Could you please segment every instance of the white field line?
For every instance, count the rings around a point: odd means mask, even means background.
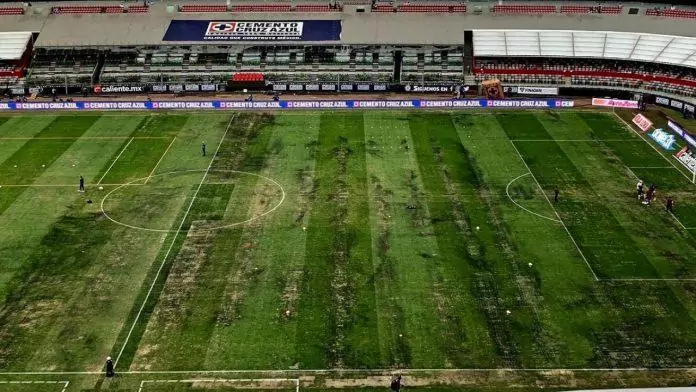
[[[696,281],[696,278],[612,278],[610,279],[603,279],[603,281],[617,281],[622,282],[620,281],[632,282],[639,281],[637,282],[644,281],[664,282],[668,282],[672,281],[674,282],[685,281]]]
[[[74,184],[0,184],[0,188],[5,187],[62,187],[74,187]],[[124,183],[120,184],[116,183],[112,184],[113,183],[102,183],[101,186],[140,186],[144,184],[130,183]]]
[[[635,133],[644,141],[649,145],[675,169],[691,183],[692,179],[688,176],[674,164],[671,160],[666,157],[651,143],[640,133],[634,129],[631,125],[622,118],[615,112],[612,112],[616,118],[617,118],[627,127]]]
[[[673,169],[673,167],[671,166],[629,166],[629,168],[634,169]]]
[[[128,136],[76,136],[74,137],[0,137],[0,140],[75,140],[79,139],[86,140],[121,140],[128,139]],[[169,137],[161,136],[163,137],[149,136],[142,136],[138,137],[130,137],[133,139],[166,139]]]
[[[595,280],[595,281],[599,281],[599,279],[590,265],[584,254],[576,241],[556,210],[555,208],[531,170],[524,159],[512,140],[511,139],[511,144],[515,150],[523,164],[524,164],[528,171],[554,212],[557,218],[569,236],[575,247],[586,264]]]
[[[625,139],[510,139],[514,142],[619,142],[626,141]]]
[[[154,167],[149,174],[147,178],[143,184],[147,184],[163,159],[173,144],[176,139],[176,137],[174,137]]]
[[[101,182],[105,177],[120,157],[134,139],[132,137],[120,152],[108,168],[107,170],[98,181],[96,185],[100,185]]]
[[[31,380],[26,380],[28,381],[20,380],[16,381],[12,380],[14,381],[0,381],[0,384],[56,384],[61,385],[61,383],[63,387],[61,391],[61,392],[65,392],[68,387],[70,383],[70,381],[53,381]]]
[[[175,233],[168,249],[164,256],[150,287],[136,316],[116,359],[114,363],[114,367],[115,369],[134,329],[138,322],[139,318],[147,303],[161,272],[181,230],[201,188],[213,164],[219,150],[233,121],[235,116],[232,115],[213,155],[195,192]]]
[[[253,379],[219,379],[214,378],[210,379],[187,379],[147,380],[141,380],[139,387],[138,392],[142,392],[146,383],[164,383],[168,384],[175,383],[220,383],[263,382],[283,382],[292,381],[295,387],[295,391],[299,392],[300,379],[294,378],[271,379],[267,378]]]
[[[429,372],[450,373],[491,372],[558,372],[565,371],[588,372],[635,372],[646,371],[653,372],[676,371],[692,371],[696,369],[692,366],[655,368],[639,367],[615,368],[428,368],[376,369],[352,369],[348,368],[332,369],[306,369],[302,370],[274,369],[240,370],[236,369],[228,370],[197,370],[157,371],[129,371],[117,372],[121,375],[155,375],[236,374],[326,374],[360,373],[371,374],[408,374]],[[59,375],[100,375],[104,372],[61,372],[39,371],[37,372],[0,372],[0,376]],[[627,278],[623,279],[605,279],[608,280],[652,280],[640,278],[633,279]],[[669,281],[669,279],[656,279],[660,281]],[[672,280],[683,280],[685,279],[670,279]]]
[[[530,210],[519,204],[513,199],[509,192],[509,188],[515,181],[523,177],[527,176],[531,174],[530,172],[521,175],[513,179],[507,184],[506,189],[506,193],[508,197],[515,205],[523,210],[536,216],[541,218],[560,223],[561,221],[557,219],[551,218],[540,214]]]

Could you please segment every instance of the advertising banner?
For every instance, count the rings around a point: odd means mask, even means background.
[[[454,92],[454,86],[450,85],[429,85],[425,86],[415,85],[405,85],[403,89],[407,92],[422,93],[439,93]]]
[[[667,132],[662,129],[656,129],[647,135],[666,150],[673,150],[676,143],[676,139],[675,136]]]
[[[340,20],[237,20],[172,20],[164,36],[163,41],[193,42],[208,41],[340,41],[342,25]]]
[[[638,109],[638,101],[625,100],[604,98],[592,98],[592,106],[614,107],[623,108]]]
[[[675,158],[681,163],[690,171],[693,173],[696,172],[696,159],[690,152],[688,147],[685,147],[675,154]]]
[[[516,93],[524,95],[559,95],[559,89],[555,87],[536,87],[518,86]]]
[[[667,126],[676,133],[688,143],[692,148],[696,149],[696,139],[690,134],[680,125],[672,120],[668,120]]]
[[[656,96],[655,99],[655,104],[660,105],[666,107],[670,107],[681,111],[688,112],[693,114],[695,112],[695,108],[693,104],[691,104],[676,99],[672,99],[664,97]]]
[[[38,102],[24,103],[12,102],[0,104],[0,110],[141,110],[176,109],[308,109],[336,108],[351,109],[390,108],[536,108],[570,108],[574,106],[574,100],[501,100],[465,99],[463,100],[342,100],[312,101],[169,101],[113,101],[101,102],[95,101],[79,102]],[[181,89],[183,85],[174,85]]]
[[[97,94],[104,93],[145,93],[145,86],[130,86],[108,85],[93,85],[93,92]]]
[[[641,114],[637,114],[632,120],[632,122],[640,128],[643,132],[647,132],[652,126],[653,125],[652,121],[651,121],[643,115]]]

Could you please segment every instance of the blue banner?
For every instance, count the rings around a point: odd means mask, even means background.
[[[574,108],[574,101],[549,99],[543,100],[501,100],[467,99],[465,100],[345,100],[281,101],[104,101],[100,102],[94,101],[58,102],[0,103],[0,110],[16,110],[23,111],[46,110],[151,110],[194,109],[235,110],[252,109],[399,109],[419,108],[464,109],[486,108],[541,109]]]
[[[284,21],[270,20],[265,21],[243,20],[172,20],[162,41],[186,41],[190,42],[209,41],[339,41],[341,37],[341,20],[288,20]]]
[[[656,142],[662,147],[667,150],[674,150],[675,148],[676,140],[675,136],[667,132],[662,129],[656,129],[647,135],[651,138]]]

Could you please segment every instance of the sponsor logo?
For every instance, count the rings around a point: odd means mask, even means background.
[[[287,101],[287,108],[294,108],[299,109],[304,108],[308,109],[315,108],[348,108],[347,101]]]
[[[369,91],[370,89],[370,85],[357,85],[357,90],[360,91]]]
[[[394,108],[411,107],[415,107],[414,102],[412,101],[353,101],[353,108]]]
[[[139,110],[147,108],[145,102],[84,102],[84,109],[89,110],[98,110],[121,109],[137,109]]]
[[[671,106],[678,109],[682,109],[683,107],[683,103],[680,101],[675,100],[671,100]]]
[[[689,112],[694,113],[695,109],[696,108],[692,105],[684,103],[684,109]]]
[[[169,85],[168,88],[169,91],[172,92],[182,92],[183,90],[183,86],[181,85]]]
[[[165,85],[152,85],[151,88],[153,92],[166,92],[167,90],[167,86]]]
[[[376,84],[374,85],[373,86],[373,91],[386,91],[387,89],[387,85],[383,84]]]
[[[353,85],[351,84],[341,84],[340,86],[340,90],[348,91],[352,91],[353,89]]]
[[[212,84],[206,84],[200,86],[201,91],[216,91],[216,85]]]
[[[255,39],[262,40],[266,39],[273,40],[279,40],[300,39],[302,36],[304,22],[298,21],[213,21],[208,23],[204,38],[207,39]]]
[[[519,94],[534,95],[558,95],[558,88],[546,87],[530,87],[520,86],[516,89]]]
[[[655,102],[656,104],[665,105],[669,105],[670,100],[668,98],[660,97],[656,97]]]
[[[159,101],[157,102],[152,102],[153,109],[211,109],[215,107],[214,103],[210,101],[193,102],[163,101]]]
[[[286,91],[287,89],[287,85],[283,84],[274,84],[273,86],[273,90],[276,91]]]
[[[188,84],[184,86],[184,87],[186,91],[199,91],[200,87],[199,85],[195,84]]]
[[[449,92],[453,91],[453,86],[426,86],[410,85],[406,85],[404,88],[406,92],[425,93],[432,93]]]
[[[685,147],[675,154],[675,156],[678,160],[680,162],[688,169],[692,172],[696,172],[696,159],[689,151],[688,147]]]
[[[666,150],[673,150],[676,143],[676,139],[675,136],[661,129],[656,129],[648,135],[651,137],[651,138]]]
[[[301,84],[290,84],[289,86],[289,90],[292,91],[302,91],[304,88],[305,87]]]
[[[321,86],[321,90],[324,91],[335,91],[337,88],[337,86],[333,84],[322,84]]]
[[[638,101],[624,100],[604,98],[592,98],[592,106],[616,107],[623,108],[629,108],[638,109]]]
[[[94,93],[140,93],[144,92],[144,86],[123,86],[111,85],[107,86],[95,85],[93,88]]]
[[[643,132],[647,132],[652,126],[654,122],[651,121],[643,115],[641,114],[637,114],[632,120],[632,122],[640,128]]]
[[[320,87],[319,84],[308,84],[306,85],[305,86],[305,90],[310,91],[318,91]]]

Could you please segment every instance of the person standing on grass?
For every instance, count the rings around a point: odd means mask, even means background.
[[[644,195],[643,188],[643,181],[641,180],[638,181],[636,188],[637,197],[639,200],[643,199]]]
[[[79,181],[79,187],[78,191],[80,192],[84,192],[85,190],[84,184],[84,180],[83,176],[80,176]]]
[[[556,203],[558,202],[559,194],[559,190],[556,186],[556,188],[554,188],[554,202]]]
[[[668,196],[665,203],[666,207],[666,211],[671,214],[673,214],[674,199],[670,196]]]
[[[114,366],[114,365],[110,356],[108,356],[106,360],[105,367],[105,373],[106,377],[112,377],[115,375]]]
[[[202,144],[202,156],[206,156],[206,144],[204,141]]]
[[[401,381],[402,377],[403,376],[399,375],[393,380],[392,381],[390,387],[391,390],[395,392],[399,392],[401,388]]]

